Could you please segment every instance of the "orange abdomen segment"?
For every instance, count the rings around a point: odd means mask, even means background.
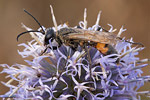
[[[108,54],[107,53],[109,49],[110,48],[105,47],[106,44],[102,43],[97,43],[96,46],[97,50],[99,50],[102,54],[106,55],[104,54]]]

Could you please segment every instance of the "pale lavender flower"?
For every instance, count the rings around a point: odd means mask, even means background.
[[[0,73],[6,73],[9,75],[5,78],[12,78],[7,82],[1,82],[6,86],[10,88],[10,91],[5,94],[0,96],[2,98],[13,98],[16,100],[30,99],[33,100],[139,100],[141,94],[149,94],[149,91],[137,92],[140,87],[144,85],[144,82],[149,81],[150,76],[140,76],[144,72],[140,69],[148,65],[144,63],[148,61],[148,59],[141,60],[137,56],[139,52],[145,48],[136,46],[134,47],[131,43],[127,42],[123,39],[124,40],[119,41],[115,44],[113,46],[118,53],[116,54],[112,54],[104,56],[97,49],[92,47],[89,51],[89,55],[91,59],[91,64],[86,52],[79,47],[79,50],[75,51],[67,46],[63,45],[56,50],[49,49],[42,55],[40,55],[46,48],[43,43],[44,35],[40,33],[34,32],[29,33],[34,38],[30,42],[26,43],[19,44],[18,46],[23,46],[25,50],[17,52],[24,58],[32,57],[32,60],[25,60],[28,65],[17,64],[10,66],[6,64],[0,64],[5,69]],[[84,21],[79,21],[79,26],[84,29],[92,30],[96,31],[99,27],[100,16],[101,12],[99,12],[96,23],[91,27],[87,28],[86,13],[86,9],[85,8],[84,17]],[[53,12],[52,6],[51,10],[53,17],[54,25],[53,29],[56,31],[68,26],[65,24],[57,26]],[[120,37],[121,33],[127,30],[122,27],[116,36]],[[109,32],[113,32],[117,30],[112,27],[112,25],[108,24],[110,27]],[[49,46],[56,45],[58,44],[50,40]],[[18,85],[14,85],[10,84],[14,81],[18,82]],[[32,30],[24,25],[22,26],[29,31]],[[131,39],[127,41],[133,42],[133,40]],[[119,63],[115,62],[119,59]],[[100,31],[104,31],[101,28]],[[41,28],[38,29],[40,32]],[[46,29],[43,27],[44,31]]]

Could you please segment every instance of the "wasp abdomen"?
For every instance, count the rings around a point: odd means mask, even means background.
[[[96,50],[99,50],[103,55],[116,54],[117,54],[117,50],[116,52],[115,48],[113,48],[110,44],[98,43],[97,43],[95,47],[98,49]]]

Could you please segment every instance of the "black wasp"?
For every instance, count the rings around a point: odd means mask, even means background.
[[[70,47],[74,50],[76,50],[77,47],[80,46],[85,49],[86,46],[90,46],[94,47],[98,50],[104,55],[113,54],[117,54],[117,52],[113,46],[111,45],[117,42],[118,40],[122,40],[121,39],[120,37],[117,37],[117,35],[113,33],[111,33],[105,30],[104,32],[82,29],[80,27],[74,28],[68,27],[60,29],[55,32],[52,28],[47,28],[45,32],[43,28],[41,25],[34,16],[33,16],[28,12],[25,10],[24,10],[27,14],[31,16],[38,24],[41,27],[42,31],[33,30],[20,33],[17,37],[17,41],[18,40],[20,36],[26,33],[33,32],[39,32],[45,35],[44,41],[44,45],[48,45],[51,38],[52,42],[54,40],[58,43],[58,47],[59,47],[63,44],[64,44]],[[50,49],[56,50],[57,48],[57,46],[54,46]],[[134,44],[138,44],[142,45],[143,44],[137,43],[132,43]],[[44,52],[48,49],[46,48]],[[126,42],[128,42],[127,40]],[[130,41],[129,43],[131,43]]]

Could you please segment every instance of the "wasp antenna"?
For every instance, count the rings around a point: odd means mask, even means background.
[[[34,30],[30,30],[32,31],[26,31],[19,34],[16,39],[18,41],[20,36],[27,33],[34,32],[38,32],[42,33],[42,32]]]
[[[87,9],[85,7],[84,12],[84,29],[87,29],[87,19],[86,21],[87,15]]]
[[[41,28],[43,32],[44,34],[45,32],[43,28],[37,19],[30,13],[24,9],[24,12],[31,16],[38,24]]]
[[[57,30],[58,32],[57,24],[54,14],[52,6],[50,5],[51,12],[52,16],[53,23],[55,27],[56,31],[56,37],[58,35]]]

